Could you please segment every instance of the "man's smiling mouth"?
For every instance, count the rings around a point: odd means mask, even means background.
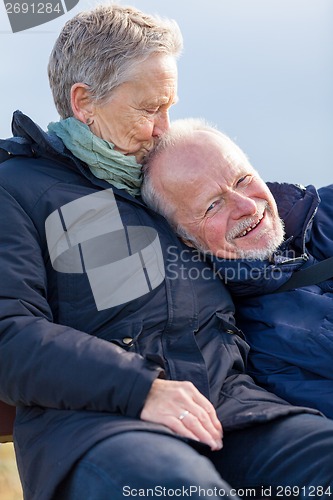
[[[255,223],[248,227],[244,230],[238,235],[237,234],[236,238],[240,238],[245,236],[251,232],[253,230],[260,224],[263,219],[265,214],[263,212],[263,214]]]

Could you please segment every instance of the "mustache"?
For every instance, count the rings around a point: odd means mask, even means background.
[[[230,242],[241,235],[245,231],[256,224],[261,220],[265,212],[266,211],[271,212],[271,209],[267,201],[265,201],[258,204],[256,213],[252,216],[244,219],[236,224],[226,235],[226,241]]]

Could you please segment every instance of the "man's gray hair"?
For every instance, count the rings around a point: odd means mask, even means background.
[[[143,171],[143,182],[141,188],[141,195],[145,203],[152,209],[167,219],[169,223],[179,236],[194,243],[198,247],[198,242],[193,239],[183,227],[176,222],[175,216],[177,207],[164,197],[164,193],[158,191],[155,187],[152,178],[151,171],[153,164],[164,151],[169,150],[171,151],[184,144],[193,137],[194,132],[199,131],[207,131],[221,135],[228,141],[230,141],[229,137],[222,133],[215,127],[210,124],[205,120],[200,118],[188,118],[174,121],[168,131],[164,133],[144,160]]]
[[[129,80],[137,66],[151,55],[160,53],[172,56],[177,59],[182,51],[183,43],[181,32],[175,20],[164,19],[146,14],[132,7],[128,7],[112,4],[98,6],[90,11],[83,11],[67,22],[63,28],[57,40],[50,56],[48,67],[49,80],[55,104],[61,118],[66,118],[73,115],[70,95],[72,86],[76,83],[83,83],[87,85],[92,99],[97,103],[102,104],[110,99],[111,92],[121,84]]]

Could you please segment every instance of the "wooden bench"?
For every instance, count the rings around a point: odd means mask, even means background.
[[[1,401],[0,402],[0,443],[4,443],[13,441],[13,427],[16,411],[15,407],[7,404]]]

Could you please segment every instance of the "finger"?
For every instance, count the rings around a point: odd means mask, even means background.
[[[192,413],[198,420],[206,431],[211,435],[214,440],[218,442],[222,440],[223,436],[223,432],[221,424],[217,418],[214,410],[210,413],[209,413],[201,407],[197,407],[196,411]]]
[[[208,433],[199,433],[201,432],[193,433],[191,429],[183,425],[182,421],[189,415],[189,411],[184,411],[177,417],[174,415],[175,411],[171,413],[168,411],[164,411],[161,413],[155,412],[154,416],[150,416],[143,413],[141,417],[142,419],[162,424],[166,426],[178,435],[183,437],[192,439],[196,441],[200,441],[215,449],[216,445],[215,441],[211,437]]]
[[[188,410],[204,423],[216,438],[221,438],[223,434],[222,426],[216,414],[215,408],[209,400],[189,381],[178,382],[179,393],[175,402],[178,408],[183,408]]]
[[[220,421],[217,416],[216,411],[214,407],[207,398],[206,398],[199,392],[198,395],[194,400],[194,404],[195,402],[201,410],[191,411],[198,417],[200,421],[204,423],[204,424],[208,422],[207,417],[208,416],[211,425],[217,432],[219,437],[223,438],[223,430],[222,425]],[[216,436],[215,432],[212,433]]]
[[[182,420],[181,422],[178,418],[174,418],[168,424],[169,428],[173,430],[174,432],[180,436],[191,439],[198,442],[202,442],[210,446],[211,443],[209,439],[207,441],[203,441],[198,438],[190,429],[183,425]]]
[[[171,419],[168,423],[168,427],[176,433],[182,437],[189,438],[196,441],[201,442],[209,446],[213,451],[218,450],[222,448],[222,442],[216,443],[207,432],[202,429],[197,419],[192,416],[198,424],[198,428],[196,430],[195,425],[192,425],[193,431],[190,429],[191,425],[189,426],[184,425],[183,421],[185,418],[179,421],[179,417]],[[190,417],[191,419],[191,415],[188,411],[188,414],[186,414],[186,418]]]
[[[198,393],[193,399],[194,402],[200,407],[208,414],[213,426],[221,433],[222,433],[222,426],[220,420],[219,420],[214,407],[210,401],[198,391]]]
[[[209,446],[214,450],[222,448],[222,427],[216,415],[215,409],[206,397],[202,395],[194,385],[188,381],[172,381],[156,379],[153,383],[141,413],[140,417],[145,420],[163,424],[182,436],[201,441]],[[183,419],[179,419],[179,417],[185,409],[191,413],[189,423],[183,424],[188,418],[188,413]]]
[[[210,446],[215,449],[220,449],[222,445],[222,437],[223,433],[222,426],[216,414],[215,408],[209,400],[203,395],[199,391],[191,382],[185,381],[179,383],[179,393],[177,398],[175,411],[179,411],[179,408],[183,408],[189,411],[194,418],[190,418],[190,429],[198,438],[206,443],[208,440]],[[187,424],[184,425],[188,428]]]
[[[208,445],[213,450],[217,450],[222,448],[222,437],[216,430],[212,424],[207,413],[199,407],[200,411],[206,414],[206,418],[202,417],[202,421],[194,414],[189,411],[186,413],[182,412],[180,416],[184,416],[180,421],[184,428],[197,438],[200,441]]]

